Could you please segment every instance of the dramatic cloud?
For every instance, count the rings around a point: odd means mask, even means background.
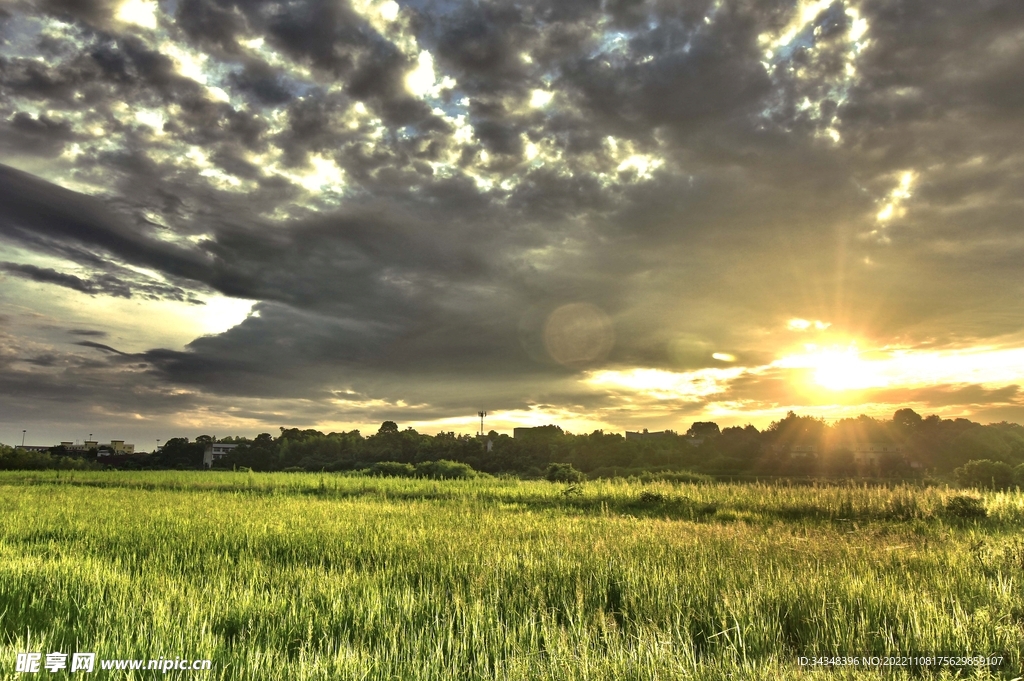
[[[0,347],[0,427],[60,440],[103,429],[149,441],[194,429],[253,433],[283,425],[366,428],[387,418],[429,430],[470,430],[477,409],[490,411],[494,427],[558,421],[569,428],[685,428],[693,420],[765,424],[790,409],[827,416],[886,414],[903,405],[950,415],[1024,418],[1021,266],[1024,175],[1024,8],[1012,2],[856,0],[781,2],[473,2],[194,0],[18,0],[0,11]]]

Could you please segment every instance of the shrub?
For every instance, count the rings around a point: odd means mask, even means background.
[[[569,463],[553,463],[548,466],[545,477],[549,482],[564,483],[578,483],[584,480],[584,474],[576,469]]]
[[[639,494],[639,500],[643,503],[653,504],[656,503],[661,503],[665,501],[665,497],[662,493],[645,490]]]
[[[36,452],[0,445],[0,470],[93,470],[103,468],[99,464],[82,459],[65,456],[56,456],[46,452]]]
[[[1007,489],[1013,484],[1014,470],[1006,463],[983,459],[971,461],[954,471],[958,484],[965,487],[1000,489]]]
[[[649,469],[629,467],[601,467],[589,472],[588,477],[594,479],[635,478],[639,481],[645,483],[663,481],[675,484],[712,482],[714,478],[708,475],[684,470],[675,470]]]
[[[416,473],[416,469],[410,464],[391,461],[376,462],[366,471],[371,475],[381,477],[414,477]]]
[[[448,460],[439,460],[435,461],[421,462],[415,466],[415,474],[420,477],[424,477],[434,479],[467,479],[477,477],[478,473],[472,467],[465,463]]]
[[[1024,463],[1017,465],[1013,470],[1013,482],[1017,487],[1024,488]]]
[[[987,518],[987,512],[981,499],[969,496],[961,495],[951,497],[945,504],[944,509],[946,514],[953,517],[966,519]]]
[[[562,490],[561,494],[566,498],[582,496],[583,490],[581,486],[577,484],[571,484]]]

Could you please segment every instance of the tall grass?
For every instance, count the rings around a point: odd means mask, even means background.
[[[988,517],[970,521],[944,512],[952,492],[944,489],[647,484],[604,481],[584,484],[577,495],[551,483],[492,479],[444,482],[331,475],[168,472],[4,473],[0,478],[0,673],[12,673],[16,651],[95,651],[100,658],[210,657],[215,667],[203,679],[575,679],[778,678],[818,675],[795,665],[798,654],[1005,653],[1010,671],[1019,669],[1024,638],[1024,543],[1017,539],[1024,513],[1021,493],[984,494]]]

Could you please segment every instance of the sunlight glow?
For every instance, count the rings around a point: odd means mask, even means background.
[[[797,13],[779,37],[769,42],[771,48],[785,47],[810,23],[821,13],[832,5],[834,0],[805,1],[805,0],[798,5]],[[765,51],[769,59],[773,56],[770,49]],[[768,36],[763,36],[761,40],[767,40]]]
[[[852,344],[844,349],[835,347],[818,349],[814,346],[809,346],[811,352],[787,357],[772,364],[778,367],[792,369],[812,369],[814,381],[817,385],[833,391],[856,390],[888,386],[889,381],[878,362],[869,362],[862,359],[856,346]]]
[[[398,4],[392,0],[388,0],[379,6],[378,10],[381,16],[387,21],[394,21],[398,16],[400,8]]]
[[[436,79],[433,58],[429,51],[424,50],[419,53],[416,67],[406,75],[405,82],[406,86],[411,93],[417,96],[422,97],[430,93],[433,88]]]
[[[667,410],[693,405],[705,416],[749,418],[756,413],[783,415],[789,408],[802,408],[798,403],[784,408],[773,399],[767,399],[757,386],[766,387],[783,380],[805,394],[804,408],[812,404],[817,412],[831,413],[838,417],[856,415],[869,407],[882,412],[889,408],[890,399],[885,391],[934,387],[944,390],[957,389],[970,385],[994,389],[1024,382],[1024,348],[1002,348],[984,347],[965,350],[923,351],[901,348],[863,351],[853,342],[843,345],[820,346],[808,344],[803,349],[764,365],[743,367],[709,368],[679,372],[644,368],[590,371],[580,379],[583,385],[615,401],[617,414],[636,413],[663,413],[666,418],[673,418]],[[850,398],[856,399],[856,405],[847,404]]]
[[[907,171],[902,173],[898,184],[890,193],[888,201],[876,215],[876,219],[880,222],[884,222],[889,220],[896,216],[901,216],[905,214],[905,209],[901,207],[902,202],[911,196],[911,188],[917,176],[913,171]]]
[[[135,112],[135,117],[137,121],[152,128],[157,136],[163,135],[163,127],[165,123],[164,115],[159,111],[150,109],[148,110],[143,109]]]
[[[799,318],[792,318],[787,323],[787,329],[795,331],[804,331],[812,329],[812,328],[820,331],[828,329],[831,325],[831,323],[818,320],[812,321]]]
[[[589,373],[584,382],[593,387],[636,392],[661,400],[679,400],[698,401],[702,398],[724,391],[728,383],[745,372],[746,368],[709,368],[686,372],[674,372],[656,369],[602,370]]]
[[[157,26],[157,19],[156,14],[158,10],[157,2],[153,1],[149,2],[145,0],[128,0],[120,5],[115,15],[116,19],[123,22],[133,24],[150,29],[155,29]]]
[[[338,187],[344,184],[344,173],[337,165],[334,160],[318,154],[312,154],[309,160],[313,170],[300,176],[300,184],[310,191],[317,191],[325,187]]]
[[[889,350],[866,353],[859,350],[854,343],[847,346],[833,346],[821,348],[809,344],[805,352],[789,355],[773,362],[772,367],[791,369],[809,369],[813,371],[813,380],[819,386],[832,391],[855,390],[888,387],[922,387],[930,385],[949,385],[972,384],[1003,386],[1024,380],[1024,348],[975,348],[968,350],[942,351]]]
[[[188,52],[170,41],[164,41],[160,46],[161,52],[171,57],[176,64],[178,73],[206,86],[208,78],[204,70],[204,65],[208,58],[205,54],[197,54]]]
[[[623,161],[617,166],[617,171],[622,172],[632,169],[636,171],[638,178],[643,179],[650,179],[652,171],[660,167],[665,163],[660,159],[656,159],[646,155],[634,154]]]
[[[554,95],[553,93],[538,89],[532,90],[530,101],[530,106],[534,108],[542,108],[547,106],[551,101]]]
[[[511,436],[516,427],[534,427],[557,423],[564,431],[579,434],[592,432],[599,429],[617,431],[616,427],[598,417],[579,414],[575,411],[544,406],[533,405],[525,409],[489,411],[486,418],[485,431],[494,430]],[[400,423],[400,428],[412,427],[420,433],[433,434],[440,432],[466,433],[479,431],[479,420],[462,416],[417,420],[413,411],[413,417]],[[380,424],[374,423],[363,428],[371,433],[370,428],[375,428]]]

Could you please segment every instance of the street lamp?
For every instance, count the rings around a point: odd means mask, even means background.
[[[26,433],[27,431],[23,429],[23,436],[22,443],[22,447],[24,447],[25,443],[25,439]]]

